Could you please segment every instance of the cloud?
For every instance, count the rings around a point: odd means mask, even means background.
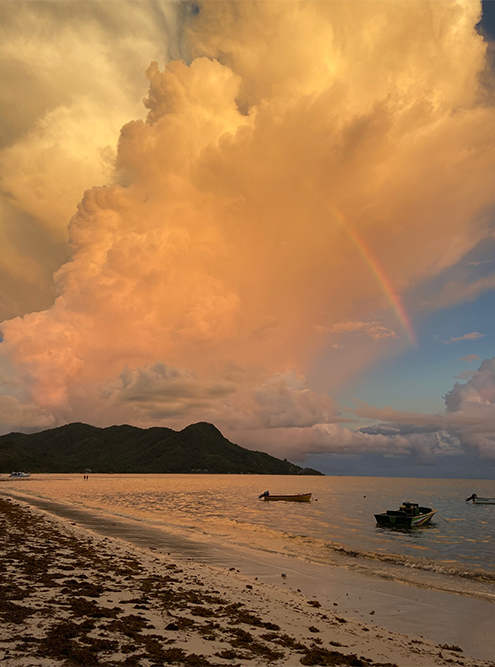
[[[3,261],[5,319],[0,364],[21,383],[11,396],[60,422],[88,417],[102,424],[124,418],[140,424],[177,424],[202,419],[214,421],[236,440],[267,448],[289,447],[293,451],[374,451],[413,455],[407,436],[359,432],[342,427],[338,407],[323,389],[315,391],[305,378],[315,359],[338,335],[347,336],[337,355],[341,365],[327,375],[344,379],[386,353],[374,341],[393,338],[396,350],[410,345],[399,306],[412,285],[428,283],[461,260],[487,234],[486,213],[494,203],[495,111],[484,94],[483,81],[489,80],[485,42],[476,32],[480,3],[202,3],[199,12],[188,13],[185,3],[169,4],[171,16],[158,15],[159,3],[95,3],[81,3],[81,21],[66,21],[58,3],[3,3],[15,36],[1,47],[26,75],[10,82],[13,99],[26,102],[26,91],[36,99],[37,111],[10,117],[1,164],[7,221],[2,232],[8,242]],[[470,410],[450,416],[403,415],[369,408],[369,418],[446,428],[470,422]],[[144,70],[150,86],[142,108],[136,108]],[[28,286],[43,284],[27,310]],[[34,233],[15,237],[20,222]],[[177,44],[176,58],[168,59],[170,44]],[[42,12],[48,30],[36,29]]]
[[[260,386],[254,388],[253,392],[255,400],[259,407],[258,414],[262,426],[266,428],[292,428],[311,427],[317,424],[326,424],[338,421],[338,407],[331,398],[323,394],[317,394],[309,389],[306,379],[297,375],[293,370],[282,374],[278,373],[268,379]]]
[[[456,379],[467,380],[471,379],[473,377],[474,371],[465,370],[461,371],[458,375],[454,376]]]
[[[370,456],[406,460],[409,465],[430,466],[441,460],[451,457],[459,457],[463,451],[458,439],[447,432],[423,432],[413,433],[406,429],[403,433],[387,424],[381,427],[352,430],[337,424],[323,424],[305,428],[276,429],[269,431],[249,431],[237,433],[238,442],[254,449],[260,441],[264,447],[278,456],[286,456],[295,461],[303,461],[310,456],[330,455],[341,457],[366,457]],[[332,461],[328,465],[331,472],[336,467]]]
[[[472,363],[472,362],[480,360],[480,359],[479,355],[475,354],[469,354],[459,358],[459,360],[464,361],[468,363]]]
[[[478,370],[464,383],[457,382],[445,397],[446,411],[432,414],[397,410],[391,407],[378,408],[355,399],[356,407],[351,411],[356,417],[377,423],[351,430],[338,423],[315,424],[306,428],[284,428],[252,434],[240,432],[241,440],[251,446],[257,438],[267,444],[271,450],[281,455],[283,451],[290,452],[296,461],[312,455],[330,454],[342,456],[366,456],[403,457],[412,465],[431,466],[453,457],[460,458],[473,453],[485,461],[495,461],[495,358],[483,360]]]
[[[474,405],[494,406],[495,402],[495,357],[493,358],[484,360],[477,371],[473,373],[473,377],[464,384],[456,383],[453,389],[446,394],[445,399],[447,410],[454,413],[463,410],[468,410]]]
[[[43,410],[35,404],[29,403],[23,403],[16,398],[11,396],[0,396],[0,432],[3,434],[20,429],[25,430],[34,428],[39,429],[44,429],[49,428],[55,425],[56,420],[54,416]]]
[[[476,266],[476,267],[489,264],[493,264],[495,261],[494,259],[490,259],[488,260],[476,261],[472,261],[467,263],[467,266]]]
[[[380,322],[374,321],[369,322],[343,322],[337,323],[329,327],[317,327],[317,331],[340,334],[345,333],[364,332],[373,340],[379,340],[387,338],[397,338],[395,331],[384,326]]]
[[[143,423],[164,419],[184,419],[196,411],[200,414],[205,410],[211,410],[212,403],[226,398],[236,390],[235,386],[232,382],[220,381],[201,381],[192,373],[186,369],[180,370],[159,362],[148,367],[142,367],[132,370],[124,368],[117,381],[101,386],[101,397],[111,403],[111,409],[132,414],[134,420]]]
[[[431,300],[425,300],[424,305],[432,309],[439,309],[448,308],[459,304],[476,300],[480,295],[495,289],[495,272],[489,275],[483,277],[460,280],[448,280]]]
[[[165,59],[175,44],[176,12],[166,3],[121,1],[118,6],[98,0],[89,3],[71,2],[0,2],[0,72],[2,83],[0,94],[0,236],[3,251],[0,260],[0,319],[50,307],[54,297],[52,274],[68,259],[67,228],[85,189],[112,181],[117,139],[121,126],[131,117],[143,115],[141,99],[146,89],[144,71],[151,59]]]
[[[477,371],[471,373],[466,382],[456,382],[454,386],[445,396],[446,412],[434,414],[418,413],[396,410],[391,407],[377,408],[356,400],[356,408],[352,411],[355,415],[368,420],[380,420],[380,424],[361,428],[361,432],[371,435],[381,435],[392,439],[405,438],[410,447],[423,442],[429,447],[433,458],[441,453],[447,454],[463,451],[474,451],[483,459],[495,460],[495,439],[493,435],[495,428],[495,357],[483,361]],[[437,445],[433,446],[436,441],[442,443],[440,452]]]
[[[184,424],[184,420],[210,420],[230,432],[265,429],[280,429],[305,428],[320,424],[327,424],[341,421],[336,404],[330,397],[313,392],[308,387],[306,379],[292,371],[263,378],[257,370],[245,368],[233,378],[230,372],[217,374],[216,378],[203,379],[184,369],[180,370],[160,363],[132,370],[124,369],[117,381],[101,385],[100,394],[104,401],[108,401],[111,412],[131,414],[135,422],[145,424],[158,419],[176,420],[176,424]]]
[[[486,335],[478,332],[472,332],[459,337],[451,337],[447,340],[442,340],[437,337],[434,337],[437,341],[448,345],[454,343],[466,340],[478,340]]]

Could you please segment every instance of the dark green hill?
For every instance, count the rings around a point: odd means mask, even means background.
[[[230,474],[293,474],[321,475],[318,471],[302,468],[287,461],[278,459],[262,452],[248,450],[230,442],[212,424],[201,422],[189,426],[178,432],[168,428],[158,427],[142,429],[128,425],[99,428],[80,423],[75,423],[33,434],[12,433],[0,437],[0,471],[22,470],[28,472],[82,472],[86,469],[102,473],[179,473],[202,472]]]

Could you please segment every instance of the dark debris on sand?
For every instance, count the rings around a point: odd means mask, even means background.
[[[280,627],[244,608],[242,603],[225,599],[215,591],[209,591],[203,582],[193,579],[185,581],[183,571],[173,563],[157,563],[155,572],[148,570],[138,558],[120,550],[113,552],[109,541],[104,540],[95,545],[91,538],[62,526],[58,527],[41,515],[15,502],[0,497],[0,525],[2,536],[0,547],[0,650],[9,664],[76,667],[149,667],[163,665],[202,667],[236,666],[239,660],[256,664],[275,665],[290,658],[303,665],[339,665],[345,667],[379,667],[379,663],[360,657],[322,648],[316,639],[304,643],[280,631]],[[209,657],[176,645],[193,639]]]

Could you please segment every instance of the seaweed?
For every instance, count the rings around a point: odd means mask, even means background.
[[[2,598],[0,600],[0,613],[3,617],[3,621],[15,624],[20,624],[24,622],[26,618],[35,613],[35,610],[26,607]]]
[[[143,629],[153,629],[154,626],[141,616],[130,614],[117,620],[113,620],[105,627],[108,631],[121,633],[121,634],[134,639],[141,633]]]
[[[261,639],[272,642],[296,652],[302,652],[307,650],[305,645],[286,634],[279,634],[275,632],[267,633],[260,636]]]
[[[313,645],[305,650],[305,655],[300,658],[300,663],[304,665],[312,665],[342,667],[399,667],[394,663],[377,663],[364,657],[359,657],[354,654],[344,654],[338,651],[331,651],[319,646]]]
[[[274,661],[284,657],[284,653],[273,649],[272,648],[257,640],[252,634],[241,629],[237,627],[237,629],[230,631],[234,638],[230,642],[233,647],[246,650],[253,654],[261,656],[267,660]]]

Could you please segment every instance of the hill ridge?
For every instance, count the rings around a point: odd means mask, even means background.
[[[317,470],[301,467],[263,452],[246,449],[226,439],[216,426],[208,422],[196,422],[179,431],[164,427],[141,428],[126,424],[98,427],[80,422],[72,423],[31,434],[13,432],[0,437],[0,471],[22,470],[33,473],[56,472],[73,473],[84,472],[87,468],[96,473],[181,473],[204,472],[215,474],[253,474],[322,475]]]

